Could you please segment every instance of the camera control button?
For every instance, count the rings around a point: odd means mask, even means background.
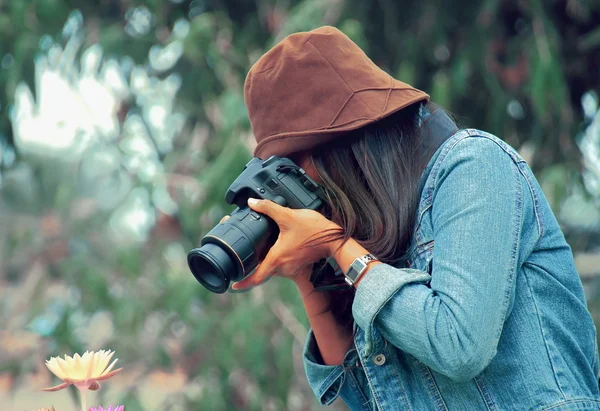
[[[250,219],[254,221],[259,221],[261,219],[260,215],[259,215],[255,213],[250,213]]]
[[[270,188],[272,190],[276,189],[279,185],[278,181],[275,179],[270,179],[266,184],[268,188]]]

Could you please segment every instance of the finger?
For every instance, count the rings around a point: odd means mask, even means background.
[[[245,280],[241,281],[237,283],[233,283],[231,287],[233,292],[237,292],[237,291],[241,292],[248,291],[265,283],[274,276],[272,275],[268,275],[263,281],[256,283],[258,284],[251,283],[253,284],[245,284],[244,282]]]
[[[275,270],[273,268],[267,269],[267,265],[264,261],[257,267],[255,272],[242,280],[232,285],[233,290],[240,290],[245,289],[252,288],[261,284],[271,277]]]
[[[272,201],[264,199],[258,200],[260,199],[250,198],[249,197],[248,202],[249,207],[255,211],[266,215],[273,219],[277,223],[281,222],[284,217],[289,213],[290,209],[282,206]]]
[[[263,261],[259,264],[254,273],[240,281],[232,285],[233,290],[238,290],[242,289],[249,288],[259,285],[268,279],[270,276],[274,274],[277,268],[274,262],[275,258],[273,253],[269,252]]]
[[[219,223],[223,223],[224,222],[231,217],[229,215],[225,215],[224,218],[223,216]]]

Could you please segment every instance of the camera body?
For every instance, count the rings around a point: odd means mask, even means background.
[[[217,293],[225,293],[232,281],[239,281],[251,274],[275,242],[279,233],[278,225],[267,216],[256,212],[249,208],[247,204],[248,198],[268,199],[280,205],[295,209],[308,209],[317,210],[323,205],[324,199],[322,188],[307,175],[305,171],[288,158],[272,156],[265,160],[254,158],[247,163],[244,169],[228,189],[225,197],[226,203],[238,205],[226,221],[217,225],[202,238],[200,247],[192,250],[188,253],[188,264],[195,278],[210,291]]]

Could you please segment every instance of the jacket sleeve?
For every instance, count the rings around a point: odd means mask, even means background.
[[[431,276],[420,270],[396,268],[386,264],[375,265],[360,282],[352,308],[355,321],[369,336],[375,328],[388,342],[415,357],[436,371],[456,381],[466,381],[478,375],[495,356],[499,339],[513,295],[522,222],[522,184],[518,167],[507,153],[490,138],[465,138],[458,141],[441,161],[434,178],[431,213],[434,242]]]
[[[364,398],[358,385],[356,377],[350,374],[358,371],[356,365],[359,361],[356,350],[353,348],[347,352],[341,365],[325,365],[323,361],[315,338],[312,329],[310,329],[303,350],[303,362],[308,382],[321,405],[330,405],[340,396],[350,409],[363,409]]]

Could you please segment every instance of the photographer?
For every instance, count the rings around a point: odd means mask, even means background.
[[[331,404],[339,395],[352,410],[584,410],[600,409],[596,334],[570,248],[532,171],[516,150],[497,137],[475,129],[457,129],[452,119],[429,101],[429,95],[389,76],[372,62],[357,45],[335,28],[325,27],[288,36],[258,60],[245,78],[245,100],[257,145],[254,156],[265,159],[272,155],[290,158],[325,189],[326,203],[319,211],[286,208],[268,200],[249,199],[249,208],[276,221],[280,235],[254,274],[233,285],[234,290],[254,287],[273,275],[290,278],[299,288],[311,326],[303,356],[309,383],[322,404]],[[350,285],[331,291],[315,291],[311,279],[313,264],[331,256]]]

